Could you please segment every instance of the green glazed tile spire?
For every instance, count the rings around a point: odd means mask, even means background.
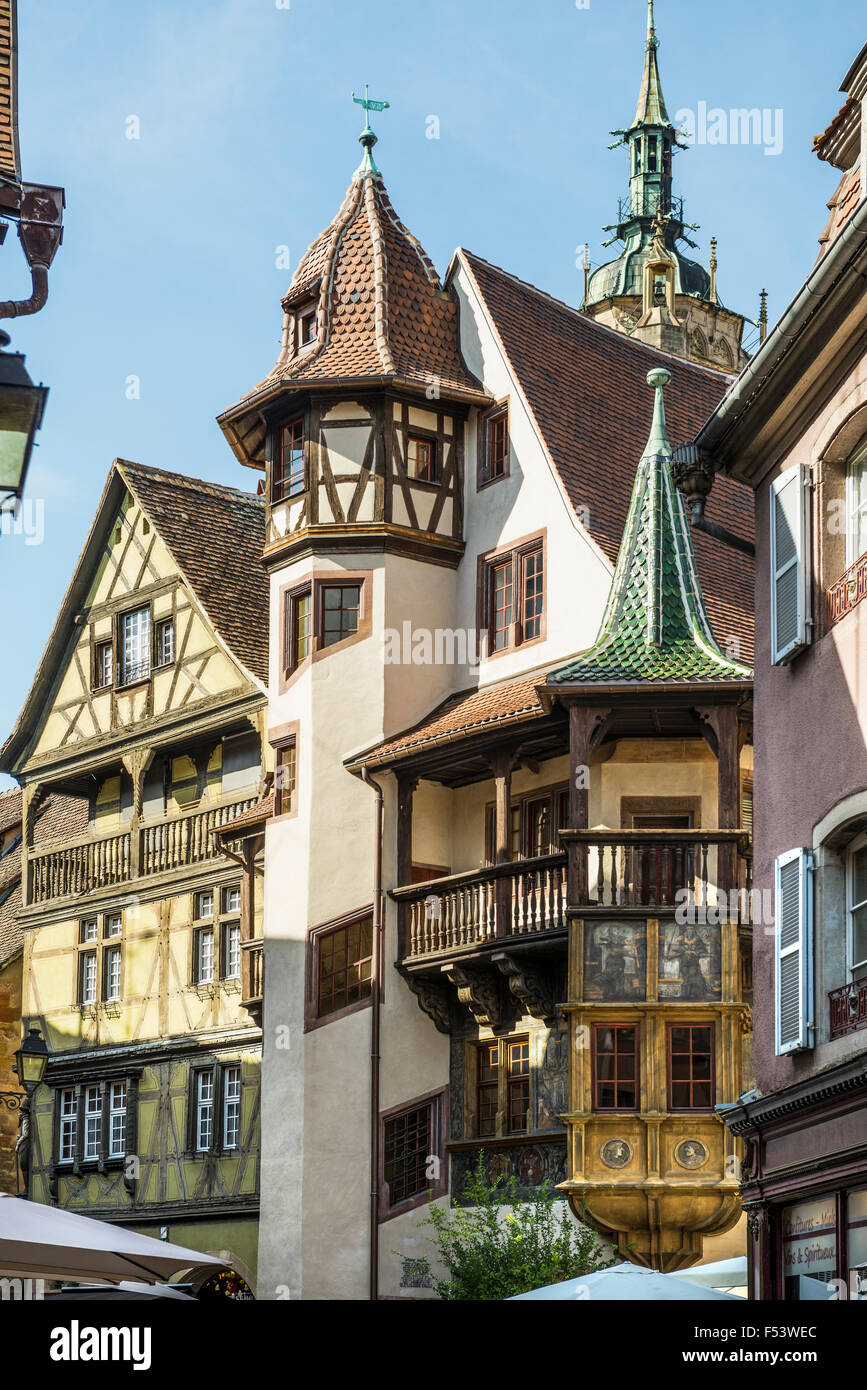
[[[751,669],[723,655],[712,631],[697,572],[691,532],[683,497],[673,482],[670,468],[671,448],[666,429],[663,392],[672,374],[662,367],[649,372],[647,381],[655,390],[653,420],[646,448],[639,464],[614,576],[596,642],[588,651],[548,677],[548,684],[740,681],[752,678]]]

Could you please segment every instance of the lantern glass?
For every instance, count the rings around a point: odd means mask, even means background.
[[[31,1028],[16,1054],[17,1072],[20,1083],[28,1093],[40,1084],[44,1076],[48,1058],[47,1044],[37,1029]]]

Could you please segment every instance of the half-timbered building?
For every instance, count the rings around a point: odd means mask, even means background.
[[[701,911],[748,880],[740,798],[750,798],[751,561],[690,530],[668,474],[668,443],[646,450],[653,409],[647,372],[666,368],[669,433],[687,441],[723,395],[731,377],[572,308],[462,248],[441,282],[416,238],[397,219],[374,159],[370,124],[360,137],[364,154],[337,216],[302,258],[283,302],[283,345],[273,371],[219,419],[238,461],[262,474],[270,606],[268,738],[276,759],[274,798],[251,810],[250,833],[265,836],[263,1132],[259,1297],[354,1298],[411,1295],[427,1244],[417,1225],[430,1201],[462,1196],[465,1174],[481,1148],[490,1173],[514,1174],[524,1192],[551,1178],[579,1209],[585,1198],[608,1236],[659,1268],[694,1262],[738,1219],[736,1180],[713,1104],[738,1093],[746,1011],[738,942],[747,925],[726,908],[725,925],[674,921],[677,893],[696,896]],[[630,670],[569,678],[566,666],[594,644],[605,612],[629,604]],[[722,483],[714,515],[748,547],[752,512],[743,489]],[[637,597],[627,577],[642,563],[645,589]]]
[[[92,527],[23,711],[2,752],[2,767],[21,783],[20,899],[16,919],[23,943],[22,1015],[25,1025],[39,1025],[51,1052],[44,1083],[33,1099],[28,1158],[30,1198],[96,1214],[196,1249],[221,1253],[237,1275],[255,1287],[259,1176],[260,992],[252,884],[256,866],[213,833],[261,799],[269,756],[263,733],[267,667],[267,594],[261,570],[264,507],[250,494],[119,461],[113,465]]]

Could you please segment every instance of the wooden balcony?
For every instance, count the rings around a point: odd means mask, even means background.
[[[562,831],[562,840],[570,844],[575,858],[574,904],[596,909],[636,909],[649,912],[674,909],[682,899],[683,890],[690,890],[697,908],[715,904],[734,890],[749,895],[752,883],[748,836],[741,830],[620,830]]]
[[[404,910],[402,958],[418,958],[491,943],[507,938],[527,938],[566,928],[566,855],[562,853],[485,867],[416,885],[395,888],[391,895]]]
[[[736,830],[564,831],[561,839],[570,843],[575,864],[571,906],[592,911],[673,912],[684,889],[690,890],[697,908],[719,903],[733,889],[750,897],[751,865],[744,831]],[[567,927],[567,853],[562,853],[513,861],[393,890],[391,895],[401,908],[401,959],[410,960],[458,952],[511,938],[529,940]]]
[[[28,859],[29,882],[28,904],[40,904],[55,899],[77,896],[131,881],[137,878],[175,870],[220,857],[210,833],[256,803],[255,796],[197,807],[191,811],[99,838],[91,836],[29,853]]]
[[[827,592],[829,626],[832,626],[856,606],[867,594],[867,553],[858,559]]]
[[[828,996],[830,1013],[830,1039],[834,1040],[867,1026],[867,980],[862,980],[829,992]]]

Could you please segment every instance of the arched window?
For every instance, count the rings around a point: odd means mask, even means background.
[[[847,464],[846,481],[846,567],[853,565],[867,552],[867,441],[863,441]]]
[[[691,357],[705,360],[708,356],[708,347],[706,339],[703,333],[700,329],[696,329],[693,333],[690,340]]]
[[[847,855],[847,957],[850,969],[854,970],[859,967],[867,967],[867,834],[862,834],[852,843]]]

